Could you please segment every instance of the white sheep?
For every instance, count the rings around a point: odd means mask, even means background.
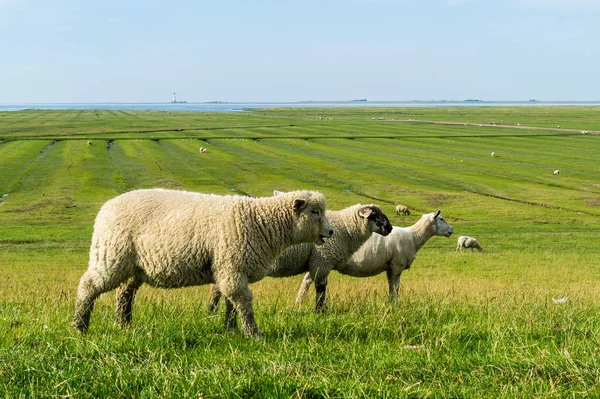
[[[328,239],[326,243],[321,246],[316,246],[312,244],[301,244],[287,249],[273,264],[268,274],[269,277],[289,277],[307,272],[316,283],[317,296],[316,301],[316,310],[321,312],[324,308],[326,297],[327,278],[331,270],[346,264],[351,255],[372,235],[388,235],[392,230],[392,224],[378,205],[362,205],[358,204],[339,211],[327,211],[327,216],[335,232],[332,238]],[[218,290],[213,287],[209,304],[209,310],[213,311],[217,306],[220,296]]]
[[[326,200],[322,194],[312,191],[296,191],[271,197],[256,198],[237,196],[223,196],[171,190],[149,189],[129,192],[107,201],[97,214],[91,245],[89,266],[79,282],[73,325],[83,333],[88,330],[90,316],[95,300],[103,293],[120,287],[117,296],[117,321],[124,326],[130,324],[132,304],[136,290],[144,283],[160,288],[173,288],[215,283],[241,314],[245,335],[261,337],[255,321],[249,284],[265,277],[276,257],[290,245],[302,243],[324,243],[323,239],[334,234],[326,215]],[[230,315],[233,310],[231,305],[226,313],[226,326],[230,329],[234,328]]]
[[[205,147],[200,147],[199,152],[202,153],[208,153],[208,149],[204,148]]]
[[[92,145],[93,143],[91,141],[87,141],[87,145]]]
[[[400,215],[401,213],[404,215],[410,215],[410,211],[408,207],[404,205],[400,204],[397,204],[395,208],[396,214],[396,215]]]
[[[450,237],[453,232],[453,227],[447,223],[439,209],[436,213],[425,214],[413,225],[407,228],[394,226],[389,236],[373,235],[352,256],[346,264],[335,268],[339,273],[356,277],[369,277],[377,275],[385,271],[387,275],[388,281],[390,300],[394,302],[398,300],[398,291],[400,283],[400,276],[403,271],[410,268],[416,257],[416,254],[431,237],[436,236]],[[304,276],[297,298],[298,304],[304,298],[312,282],[312,277],[308,273]]]
[[[491,157],[495,157],[495,152],[491,152]]]
[[[553,173],[554,176],[558,176],[560,172],[558,171],[560,170],[555,170]]]
[[[483,252],[483,248],[480,245],[477,239],[474,238],[469,236],[459,236],[457,242],[457,246],[456,251],[460,250],[462,252],[463,247],[464,248],[470,248],[471,252],[476,248],[479,252]]]

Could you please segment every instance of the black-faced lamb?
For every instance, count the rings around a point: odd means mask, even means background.
[[[470,248],[472,253],[473,249],[477,249],[479,252],[483,252],[483,248],[480,245],[477,239],[474,238],[469,236],[459,236],[457,242],[457,246],[456,251],[460,250],[462,252],[463,247],[464,248]]]
[[[131,320],[132,303],[136,291],[144,282],[154,287],[173,288],[215,283],[241,316],[246,336],[262,337],[255,321],[252,303],[253,295],[248,285],[265,277],[274,261],[288,246],[303,243],[322,243],[334,233],[326,215],[326,201],[323,195],[314,191],[295,191],[271,197],[254,198],[239,196],[223,196],[182,191],[150,189],[129,192],[107,201],[96,216],[90,252],[89,266],[79,282],[73,325],[82,332],[86,332],[95,300],[103,293],[120,287],[117,293],[117,321],[125,327]],[[230,320],[226,317],[226,326],[231,327]]]
[[[353,253],[372,235],[387,236],[392,230],[392,226],[389,220],[380,207],[376,205],[362,205],[358,204],[339,211],[327,211],[327,216],[335,232],[332,238],[328,239],[325,244],[318,246],[311,244],[301,244],[287,249],[273,264],[268,274],[269,277],[289,277],[307,272],[316,283],[316,310],[320,312],[324,308],[326,297],[327,278],[331,270],[345,264]],[[209,305],[209,310],[215,310],[220,296],[217,289],[213,288]]]
[[[387,275],[390,299],[393,302],[397,301],[401,274],[404,270],[409,269],[416,258],[416,254],[431,237],[438,236],[450,237],[453,232],[452,226],[448,224],[439,210],[435,213],[424,214],[419,221],[409,227],[400,227],[394,226],[389,236],[373,235],[354,253],[347,263],[335,268],[339,273],[356,277],[369,277],[377,275],[385,271]],[[306,274],[301,284],[297,299],[297,303],[301,302],[313,281],[310,275]]]
[[[406,215],[410,215],[410,211],[408,207],[404,205],[400,204],[399,204],[395,206],[396,214],[396,215],[400,215],[401,214]]]

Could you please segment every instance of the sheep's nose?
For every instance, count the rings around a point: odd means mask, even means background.
[[[334,231],[332,230],[330,230],[329,233],[329,237],[331,237],[333,235]]]

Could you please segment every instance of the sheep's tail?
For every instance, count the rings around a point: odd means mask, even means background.
[[[306,273],[301,283],[300,288],[297,295],[296,301],[296,305],[300,305],[306,296],[311,285],[313,281],[310,276],[310,273]]]

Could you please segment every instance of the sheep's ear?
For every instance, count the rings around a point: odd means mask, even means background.
[[[367,218],[373,213],[373,208],[370,206],[364,206],[359,209],[359,213],[358,213],[360,217]]]
[[[274,197],[275,196],[279,196],[284,194],[286,193],[281,191],[275,190],[273,192]]]
[[[439,210],[435,213],[434,218],[434,219],[438,217],[440,215],[441,211],[442,210]]]
[[[307,205],[307,200],[298,198],[294,200],[294,202],[293,207],[295,211],[302,211]]]

